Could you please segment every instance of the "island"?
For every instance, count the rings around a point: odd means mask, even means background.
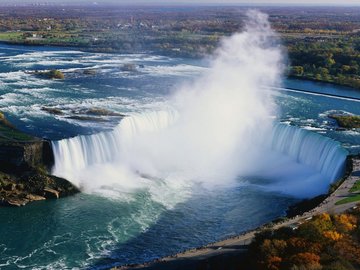
[[[45,71],[36,71],[33,73],[32,74],[43,77],[50,79],[57,79],[61,80],[65,78],[65,75],[59,70],[51,69],[53,70]]]
[[[328,116],[330,117],[329,118],[336,120],[337,123],[340,127],[348,129],[359,128],[360,128],[360,116],[356,115],[341,115],[332,114]]]

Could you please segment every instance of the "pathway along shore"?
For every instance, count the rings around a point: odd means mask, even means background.
[[[148,263],[129,265],[113,268],[117,270],[145,269],[148,270],[178,270],[223,269],[224,265],[230,260],[235,261],[245,251],[256,234],[264,229],[260,228],[240,235],[199,248],[193,249],[174,255],[162,258]],[[271,227],[265,227],[268,229],[277,229],[281,227],[288,227],[295,228],[303,222],[312,218],[312,216],[327,212],[333,214],[341,213],[356,206],[358,202],[349,203],[336,206],[336,202],[346,197],[353,195],[350,190],[356,181],[360,180],[360,156],[350,157],[353,165],[352,172],[335,191],[330,195],[319,205],[313,209],[300,215],[277,224]]]

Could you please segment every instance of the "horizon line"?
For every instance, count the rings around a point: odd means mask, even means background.
[[[130,2],[118,2],[116,3],[112,2],[98,3],[95,1],[91,3],[89,2],[64,2],[62,3],[41,1],[43,2],[23,3],[16,3],[12,2],[4,3],[0,3],[0,6],[9,6],[13,7],[18,6],[51,6],[55,7],[57,6],[61,7],[68,6],[86,6],[90,7],[103,6],[131,6],[135,7],[139,6],[168,7],[195,7],[193,6],[202,7],[243,7],[330,7],[360,7],[360,3],[294,3],[236,3],[230,2],[224,3],[202,2],[204,3],[184,2],[161,3],[159,2],[152,3],[146,2],[136,2],[138,3]]]
[[[348,7],[360,7],[360,3],[358,4],[353,3],[351,4],[345,4],[341,3],[337,4],[328,4],[316,3],[312,4],[308,3],[307,4],[295,3],[257,3],[221,3],[223,4],[215,3],[165,3],[167,4],[157,3],[152,4],[146,3],[103,3],[99,4],[81,3],[65,3],[61,4],[57,3],[30,3],[18,4],[4,3],[0,3],[1,7],[44,7],[77,7],[81,6],[90,7],[121,6],[134,7],[325,7],[329,8]]]

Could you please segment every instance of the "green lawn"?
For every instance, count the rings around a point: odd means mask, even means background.
[[[7,137],[8,138],[12,140],[21,141],[31,141],[35,139],[35,138],[31,136],[21,132],[15,129],[10,128],[0,124],[0,137],[1,141],[8,141]]]
[[[35,138],[20,131],[19,131],[13,127],[12,126],[6,119],[4,115],[0,111],[0,142],[14,141],[31,141],[35,139]]]
[[[337,205],[338,205],[354,202],[360,201],[360,194],[356,194],[356,195],[345,198],[335,203]]]
[[[21,38],[23,33],[19,32],[0,32],[0,40],[6,41],[13,40],[17,40]]]
[[[350,190],[350,192],[356,192],[360,191],[360,180],[358,180],[353,186]]]

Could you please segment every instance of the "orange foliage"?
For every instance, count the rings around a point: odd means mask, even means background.
[[[268,270],[279,270],[281,269],[280,266],[281,261],[282,263],[282,258],[281,258],[277,256],[272,256],[268,257],[266,266]]]
[[[343,237],[342,234],[339,233],[335,231],[329,230],[324,232],[323,233],[324,237],[325,237],[331,240],[336,241],[340,240]]]
[[[323,220],[324,221],[331,221],[331,218],[329,214],[328,213],[324,213],[320,215],[319,214],[319,219]]]
[[[322,247],[320,243],[311,242],[303,238],[297,237],[291,237],[286,241],[289,248],[298,252],[306,252],[304,251],[311,252],[317,254],[321,252],[321,249]]]
[[[345,232],[347,232],[353,230],[356,226],[357,220],[355,216],[347,214],[340,214],[342,215],[337,215],[334,217],[336,225],[340,228],[339,229]]]
[[[259,242],[252,247],[252,254],[259,260],[253,265],[257,266],[248,269],[275,270],[303,269],[312,270],[319,270],[333,264],[335,260],[341,258],[347,265],[356,266],[360,265],[360,247],[359,234],[360,230],[355,231],[356,228],[360,226],[360,207],[358,212],[353,211],[349,214],[334,215],[324,214],[315,217],[311,220],[307,221],[300,225],[298,229],[294,231],[275,231],[271,234],[267,234],[263,239],[259,238]]]
[[[290,260],[294,265],[314,269],[321,268],[320,261],[320,256],[317,255],[313,253],[307,252],[303,252],[305,253],[300,253],[293,255],[290,259]]]

